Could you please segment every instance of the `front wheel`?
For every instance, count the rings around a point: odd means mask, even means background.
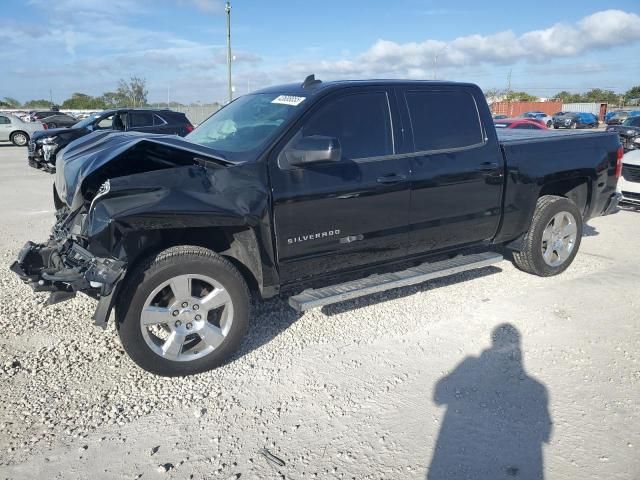
[[[522,250],[514,253],[514,263],[520,270],[540,276],[552,276],[561,273],[568,268],[573,261],[578,251],[581,241],[583,226],[582,216],[575,203],[564,197],[554,196],[542,196],[537,202],[530,228],[524,237]]]
[[[546,128],[551,128],[552,124],[552,121],[547,121],[546,125],[548,127]]]
[[[238,347],[247,329],[250,306],[250,298],[246,283],[237,269],[226,259],[207,249],[193,246],[181,246],[170,248],[145,260],[127,276],[116,305],[119,336],[125,350],[135,363],[147,371],[163,376],[181,376],[203,372],[221,365]]]

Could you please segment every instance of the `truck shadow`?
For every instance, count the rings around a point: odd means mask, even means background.
[[[513,325],[506,323],[496,327],[491,334],[492,345],[478,357],[470,356],[465,358],[449,373],[440,379],[434,387],[433,400],[436,405],[444,405],[447,409],[444,416],[426,476],[426,480],[437,480],[469,478],[480,480],[493,480],[515,478],[543,480],[544,472],[542,444],[549,442],[552,430],[552,423],[548,408],[548,392],[543,384],[526,373],[523,364],[519,332]]]
[[[599,234],[598,230],[594,227],[585,223],[584,225],[583,223],[583,236],[586,237],[590,237],[599,235]]]
[[[247,354],[269,342],[292,325],[303,315],[294,311],[288,304],[286,300],[277,297],[263,302],[254,302],[252,306],[252,313],[248,332],[240,348],[230,360],[230,362]],[[404,287],[362,297],[323,307],[321,311],[327,316],[331,316],[357,309],[431,290],[452,285],[460,282],[484,277],[502,271],[498,267],[491,266],[465,272],[448,277],[431,280],[414,286]]]

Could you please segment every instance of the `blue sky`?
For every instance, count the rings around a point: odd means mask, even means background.
[[[439,78],[477,82],[483,88],[505,88],[510,70],[512,87],[546,97],[560,90],[583,91],[590,88],[608,88],[620,92],[640,83],[640,1],[500,1],[482,2],[462,0],[454,2],[406,0],[384,1],[278,1],[238,0],[232,2],[234,81],[237,94],[275,83],[301,81],[308,72],[322,79],[388,77]],[[187,103],[224,100],[226,79],[224,2],[216,0],[1,0],[0,35],[1,97],[10,96],[23,101],[33,98],[48,98],[50,88],[57,103],[77,91],[95,95],[115,88],[118,79],[134,75],[146,78],[151,102],[166,102],[168,89],[171,99]]]

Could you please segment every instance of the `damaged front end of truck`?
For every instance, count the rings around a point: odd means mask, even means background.
[[[54,198],[57,208],[55,225],[46,243],[27,242],[10,268],[15,273],[36,292],[49,292],[48,305],[73,298],[79,291],[99,301],[93,319],[97,326],[106,326],[119,287],[132,261],[158,244],[162,235],[191,228],[247,225],[259,223],[261,214],[266,207],[266,193],[255,168],[227,169],[233,164],[208,149],[173,136],[149,136],[131,133],[106,135],[95,133],[73,143],[57,156]]]
[[[83,233],[83,222],[87,216],[80,209],[71,213],[66,208],[58,211],[57,218],[50,237],[46,243],[27,242],[10,268],[15,273],[36,292],[51,292],[46,305],[50,305],[74,298],[77,292],[83,292],[100,301],[94,317],[96,323],[104,326],[111,307],[111,297],[114,289],[125,273],[126,261],[115,258],[97,256],[87,250],[88,242]]]

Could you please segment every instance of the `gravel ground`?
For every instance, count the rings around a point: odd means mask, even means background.
[[[0,391],[0,477],[5,478],[346,478],[448,478],[461,478],[461,465],[474,464],[492,478],[535,478],[541,470],[552,479],[600,478],[640,479],[640,287],[638,283],[640,213],[626,211],[590,222],[579,255],[570,270],[558,277],[544,279],[523,274],[507,263],[298,315],[279,299],[256,306],[249,335],[233,362],[217,370],[189,378],[160,379],[137,368],[123,352],[112,323],[105,332],[91,325],[94,302],[84,296],[45,309],[46,296],[34,294],[6,269],[26,239],[44,239],[52,223],[51,176],[26,167],[24,149],[0,145],[0,311]],[[282,466],[260,454],[263,447],[283,461]],[[492,337],[492,331],[500,324],[502,335]]]

